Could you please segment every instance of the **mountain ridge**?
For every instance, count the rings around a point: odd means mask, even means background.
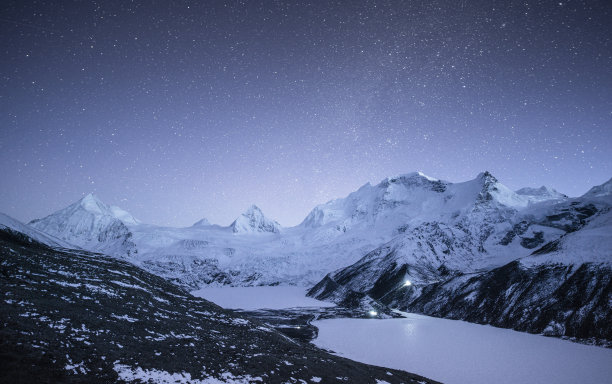
[[[283,229],[264,215],[258,207],[252,206],[229,227],[209,226],[170,228],[140,224],[127,226],[113,216],[107,226],[94,226],[94,232],[68,231],[68,238],[82,248],[114,254],[186,288],[197,289],[206,285],[252,286],[281,284],[315,286],[310,294],[320,299],[357,303],[377,301],[395,308],[404,308],[435,315],[468,316],[443,299],[472,294],[491,301],[492,296],[484,291],[491,276],[520,276],[521,284],[534,285],[538,276],[549,276],[548,286],[562,286],[565,275],[554,272],[558,265],[574,270],[586,265],[582,280],[592,278],[601,283],[612,260],[610,237],[612,231],[610,181],[594,187],[581,197],[571,198],[551,192],[549,188],[510,190],[489,172],[482,172],[474,179],[458,183],[451,183],[414,172],[384,179],[376,185],[366,184],[345,197],[316,206],[300,225]],[[590,321],[586,317],[560,318],[555,316],[538,318],[556,321],[564,326],[551,326],[559,336],[575,337],[571,333]],[[67,231],[51,231],[73,221],[69,215],[59,215],[43,228],[58,238]],[[517,322],[520,315],[499,325],[534,331],[544,328]],[[539,304],[524,298],[506,306],[522,311]],[[490,323],[494,312],[480,311],[481,318],[465,317],[471,321]],[[437,303],[436,307],[419,305],[427,297]],[[501,289],[493,295],[494,300],[505,302],[502,293]],[[465,275],[474,277],[469,286],[463,286]],[[404,289],[404,280],[413,282],[409,290]],[[457,285],[464,288],[449,291],[448,287]],[[558,295],[559,290],[550,290],[547,295]],[[553,306],[563,301],[553,300],[548,303]],[[77,219],[84,215],[79,209]],[[528,272],[535,269],[542,274]]]

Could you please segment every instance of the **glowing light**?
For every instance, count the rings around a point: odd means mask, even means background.
[[[378,314],[378,312],[374,310],[370,310],[369,313],[370,316],[377,316]]]
[[[404,284],[405,287],[410,286],[412,285],[411,281],[407,280],[406,280]]]

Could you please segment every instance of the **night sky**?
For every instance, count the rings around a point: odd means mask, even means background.
[[[203,217],[226,226],[253,202],[284,226],[298,224],[315,205],[347,194],[367,182],[377,183],[385,177],[418,170],[448,181],[465,181],[488,169],[509,188],[548,185],[574,197],[612,177],[612,1],[599,1],[223,1],[18,1],[2,1],[0,18],[1,44],[0,111],[0,211],[24,221],[47,215],[94,191],[104,202],[120,206],[144,222],[185,227]]]

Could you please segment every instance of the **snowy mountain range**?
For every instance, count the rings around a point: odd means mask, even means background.
[[[538,295],[529,292],[534,301],[523,298],[508,302],[511,293],[527,294],[517,288],[541,278],[534,270],[552,270],[562,265],[566,274],[555,274],[547,284],[547,295],[553,295],[574,272],[588,264],[586,279],[609,279],[612,260],[611,180],[574,199],[547,187],[510,190],[488,172],[481,173],[475,179],[459,183],[450,183],[415,172],[385,179],[376,185],[367,184],[347,196],[315,207],[300,225],[283,229],[254,205],[227,227],[212,225],[204,219],[188,228],[170,228],[144,224],[125,211],[105,204],[91,194],[62,210],[30,223],[31,227],[83,249],[118,256],[180,285],[193,289],[207,285],[317,285],[310,293],[318,298],[338,301],[375,300],[392,307],[455,318],[468,318],[468,314],[450,305],[451,298],[466,297],[467,302],[488,307],[489,300],[497,300],[506,314],[484,313],[469,320],[541,332],[548,329],[552,334],[579,335],[568,329],[568,319],[583,325],[587,316],[541,317],[536,328],[524,326],[517,320],[493,321],[510,315],[512,304],[516,304],[514,318],[525,318],[528,305],[539,306]],[[514,266],[522,277],[492,298],[485,281],[507,266]],[[603,318],[610,318],[610,287],[598,291],[594,298],[607,305]],[[580,337],[612,338],[612,336],[583,332]],[[576,307],[573,311],[585,311],[584,305]],[[556,300],[549,305],[562,305]]]

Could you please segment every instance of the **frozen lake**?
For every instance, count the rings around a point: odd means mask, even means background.
[[[312,342],[320,347],[332,350],[344,357],[371,364],[409,371],[448,384],[574,384],[578,383],[601,384],[612,384],[612,349],[588,346],[567,341],[492,327],[413,314],[407,314],[405,319],[348,319],[344,318],[316,321],[311,324],[319,328],[319,337]],[[192,292],[194,296],[202,297],[223,307],[248,310],[263,309],[281,309],[301,307],[328,307],[332,304],[305,297],[305,287],[276,286],[272,287],[233,287],[207,288]]]
[[[305,296],[307,289],[303,287],[287,286],[264,286],[262,287],[222,287],[204,288],[190,293],[193,295],[211,301],[220,306],[225,308],[249,310],[262,309],[282,309],[300,307],[333,307],[334,304],[317,300]]]
[[[459,321],[447,320],[412,314],[407,314],[408,318],[383,320],[371,319],[333,319],[313,322],[319,329],[319,337],[312,342],[320,347],[333,350],[339,355],[365,363],[405,370],[449,384],[562,384],[569,383],[612,384],[612,349],[582,345],[567,341]]]

